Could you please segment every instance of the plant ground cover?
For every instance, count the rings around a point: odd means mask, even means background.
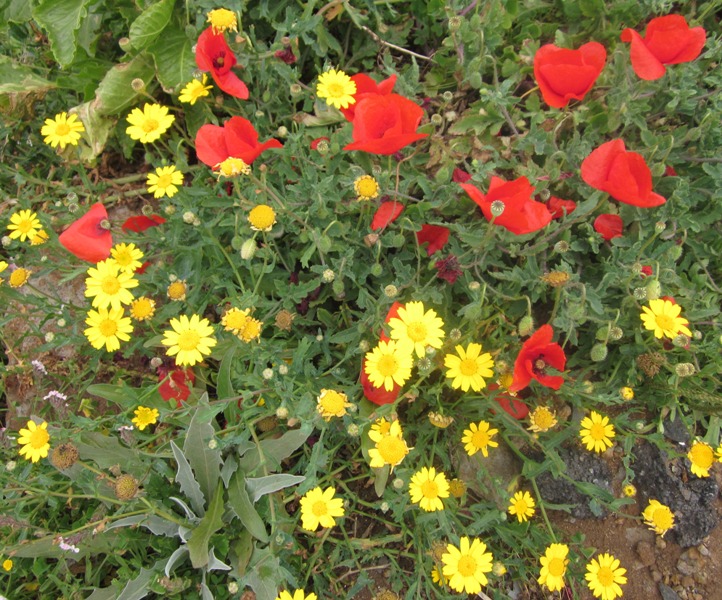
[[[653,598],[658,579],[690,598],[718,593],[698,572],[715,571],[720,446],[722,306],[720,2],[490,0],[486,2],[278,2],[7,0],[1,3],[0,283],[3,399],[0,594],[8,598],[237,598],[267,600],[346,598]]]

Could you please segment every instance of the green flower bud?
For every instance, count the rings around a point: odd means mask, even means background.
[[[535,330],[535,325],[533,317],[528,315],[521,319],[518,325],[518,334],[523,337],[531,334]]]
[[[661,294],[661,286],[658,280],[654,279],[647,282],[645,286],[646,294],[646,298],[649,300],[654,300],[659,298]]]
[[[255,255],[257,248],[257,244],[254,238],[248,238],[241,246],[240,253],[242,260],[250,260]]]
[[[370,270],[371,275],[375,276],[376,277],[380,276],[383,272],[383,266],[377,263],[372,266]]]
[[[591,350],[590,355],[591,359],[596,362],[600,362],[606,359],[608,352],[607,345],[599,343],[594,345]]]

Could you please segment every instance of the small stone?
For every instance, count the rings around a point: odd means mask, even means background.
[[[695,566],[690,564],[683,559],[680,559],[677,564],[677,570],[682,574],[686,576],[690,576],[694,574],[696,570]]]
[[[663,583],[659,583],[658,588],[663,600],[680,600],[680,598],[676,592],[671,588]]]
[[[636,548],[636,552],[643,565],[649,567],[655,563],[655,554],[654,547],[650,543],[642,541],[637,544]]]
[[[651,571],[651,575],[652,579],[655,583],[657,583],[661,582],[662,578],[662,574],[658,571],[656,569]],[[660,587],[665,584],[660,583]]]
[[[661,537],[657,536],[655,542],[656,547],[661,550],[665,549],[667,545],[666,541]]]
[[[708,576],[706,571],[702,569],[698,570],[694,577],[694,579],[697,583],[702,585],[706,584],[707,580],[708,580]]]
[[[707,547],[703,544],[697,547],[697,548],[702,556],[708,557],[711,556],[711,553]]]
[[[690,547],[686,552],[686,560],[694,561],[698,561],[700,560],[702,556],[698,549],[695,547]]]
[[[686,588],[694,587],[695,583],[695,579],[690,576],[686,576],[682,578],[681,584]]]

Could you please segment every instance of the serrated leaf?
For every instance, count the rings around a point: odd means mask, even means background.
[[[187,544],[192,564],[194,568],[201,568],[206,566],[209,560],[208,556],[209,552],[208,545],[212,535],[223,527],[223,522],[222,517],[224,509],[224,489],[220,481],[219,481],[212,498],[207,511],[200,523],[193,529]]]
[[[122,446],[117,438],[104,435],[99,432],[84,432],[76,446],[82,459],[94,461],[102,469],[108,469],[117,465],[122,465],[123,469],[132,474],[139,474],[143,472],[143,465],[139,459],[138,453],[133,449]]]
[[[195,56],[192,50],[193,45],[182,28],[173,23],[164,30],[163,35],[148,48],[148,52],[152,55],[155,63],[157,76],[164,90],[168,93],[176,92],[180,85],[190,80],[196,67]]]
[[[246,486],[251,496],[251,499],[254,504],[263,496],[280,490],[300,483],[304,481],[306,477],[287,474],[276,474],[258,478],[246,478]]]
[[[276,469],[280,467],[281,461],[289,456],[304,443],[311,433],[300,429],[287,432],[279,438],[260,441],[260,450],[256,448],[248,452],[239,462],[241,469],[246,473],[251,473],[261,465],[262,457],[268,469]]]
[[[18,64],[6,57],[0,55],[0,94],[26,94],[33,91],[45,91],[57,87],[54,83],[40,76],[27,66]]]
[[[128,62],[116,65],[108,71],[96,90],[96,96],[93,102],[93,108],[99,115],[115,115],[129,107],[140,97],[140,93],[135,91],[131,84],[134,79],[139,79],[146,83],[146,93],[152,92],[151,80],[154,74],[154,70],[152,62],[146,54],[140,54]]]
[[[45,0],[34,9],[33,16],[36,22],[47,31],[52,51],[56,61],[63,67],[67,67],[73,61],[77,48],[77,33],[82,21],[87,15],[87,6],[91,4],[94,0]]]
[[[194,477],[190,464],[181,450],[172,440],[170,443],[178,468],[176,479],[180,486],[181,490],[189,500],[194,510],[198,515],[203,516],[205,512],[204,507],[205,502],[203,493],[199,484]]]
[[[168,24],[170,20],[175,2],[175,0],[162,0],[155,4],[151,5],[140,14],[131,25],[129,31],[129,37],[131,44],[135,49],[140,50],[144,48],[154,41],[161,34]]]
[[[211,449],[208,444],[215,436],[215,431],[211,423],[217,413],[223,408],[219,405],[211,407],[205,402],[200,401],[195,410],[188,428],[183,446],[183,452],[195,474],[195,479],[198,483],[206,499],[210,497],[216,487],[220,477],[220,469],[222,462],[220,448]]]
[[[229,487],[229,505],[234,514],[239,518],[251,535],[262,542],[267,543],[269,540],[265,525],[255,509],[251,501],[245,485],[245,478],[243,472],[237,471],[231,479]]]

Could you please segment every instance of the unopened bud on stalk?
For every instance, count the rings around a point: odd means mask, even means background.
[[[242,260],[250,260],[255,255],[257,248],[257,244],[254,238],[248,238],[241,246],[240,253]]]
[[[655,228],[654,226],[655,231],[657,234],[661,234],[666,228],[666,223],[661,221],[659,221],[655,223]]]
[[[433,114],[430,120],[433,125],[438,126],[442,125],[444,120],[442,116],[438,114]]]
[[[606,359],[608,352],[607,345],[599,343],[601,344],[595,344],[592,348],[590,354],[591,359],[596,362],[600,362]]]
[[[646,298],[649,300],[655,300],[659,298],[661,294],[661,286],[658,280],[654,279],[648,282],[645,286],[646,294]]]
[[[333,282],[335,278],[335,274],[333,270],[329,269],[327,269],[323,271],[322,275],[322,279],[325,283],[329,283]]]
[[[518,334],[523,337],[531,334],[534,330],[535,326],[533,317],[531,315],[527,315],[521,319],[518,325]]]
[[[616,326],[612,326],[609,331],[609,339],[613,341],[617,341],[623,337],[623,331],[620,327]]]
[[[387,285],[384,289],[384,294],[389,298],[393,298],[397,296],[398,294],[398,288],[394,285]]]
[[[445,91],[442,95],[443,100],[447,102],[449,102],[453,100],[454,96],[453,92],[449,91]]]
[[[545,189],[539,192],[539,196],[542,201],[544,202],[548,201],[551,197],[551,193],[549,190]]]
[[[163,360],[161,358],[157,357],[153,357],[150,362],[150,366],[153,368],[157,369],[159,367],[163,364]]]
[[[118,41],[119,46],[124,52],[128,52],[132,47],[130,40],[128,37],[121,37]]]
[[[453,16],[449,18],[448,25],[450,31],[454,32],[458,30],[461,26],[462,22],[462,18],[458,16]]]

